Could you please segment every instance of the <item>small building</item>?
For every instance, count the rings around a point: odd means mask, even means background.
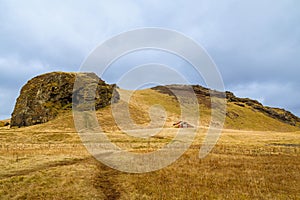
[[[173,124],[173,127],[176,128],[193,128],[195,127],[190,124],[184,121],[178,121],[178,122]]]

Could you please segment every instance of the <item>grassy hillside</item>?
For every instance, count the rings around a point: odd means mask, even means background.
[[[224,130],[221,137],[213,151],[205,158],[200,160],[198,156],[200,147],[206,132],[204,128],[199,130],[193,144],[183,156],[170,166],[155,172],[143,174],[133,174],[123,173],[110,168],[96,161],[85,149],[74,129],[68,126],[72,124],[69,112],[63,117],[45,124],[25,128],[15,129],[0,128],[0,199],[295,199],[299,198],[300,177],[299,173],[300,167],[300,132],[261,132]],[[107,133],[112,142],[125,149],[136,152],[147,152],[154,151],[171,140],[173,131],[166,128],[155,137],[146,140],[129,137],[118,131]]]
[[[163,127],[172,127],[172,124],[180,120],[180,106],[178,102],[174,97],[152,89],[146,89],[144,90],[138,90],[131,94],[131,91],[121,90],[120,91],[123,97],[118,104],[115,104],[116,110],[120,110],[119,114],[122,114],[121,110],[126,108],[127,104],[126,102],[130,102],[129,104],[130,118],[137,124],[146,127],[151,121],[149,114],[150,108],[155,105],[159,105],[166,111],[166,121]],[[268,131],[288,132],[300,130],[299,122],[294,126],[272,117],[264,113],[254,109],[245,103],[239,103],[227,101],[227,107],[226,118],[224,128],[230,129],[245,130]],[[107,131],[111,131],[118,130],[118,128],[114,122],[111,112],[111,106],[106,107],[98,110],[97,113],[98,119],[102,127]],[[208,126],[210,122],[211,118],[210,98],[204,98],[202,97],[197,100],[199,100],[200,126]],[[62,111],[61,115],[46,125],[57,130],[58,127],[67,128],[73,127],[73,120],[70,111]],[[164,121],[163,114],[159,113],[152,117],[157,121]],[[130,124],[127,117],[118,116],[125,122],[122,122]],[[0,127],[5,125],[4,124],[10,120],[0,121]],[[59,121],[65,122],[60,125]],[[279,113],[283,111],[278,108]],[[129,95],[131,95],[129,100],[128,101]]]
[[[209,155],[203,159],[198,158],[200,148],[207,131],[205,127],[209,123],[211,110],[206,101],[200,103],[201,124],[205,126],[198,130],[196,138],[190,148],[175,162],[171,165],[158,171],[144,174],[132,174],[120,172],[104,165],[97,161],[88,153],[74,127],[73,117],[71,111],[62,111],[57,118],[44,124],[21,128],[0,127],[0,199],[6,199],[131,199],[298,199],[300,195],[300,131],[295,127],[256,111],[250,106],[246,105],[242,106],[228,101],[225,128],[217,144]],[[180,106],[172,96],[151,89],[135,91],[129,100],[130,115],[134,122],[145,128],[150,124],[154,127],[165,120],[164,129],[156,135],[148,139],[136,138],[127,135],[118,128],[114,121],[110,106],[97,110],[97,117],[103,129],[112,142],[126,150],[138,153],[152,152],[167,144],[173,139],[177,129],[169,129],[175,121],[180,120]],[[129,97],[130,91],[121,91],[121,100],[115,106],[125,126],[131,127],[124,115],[123,110]],[[163,113],[157,110],[149,115],[149,109],[157,103],[165,108],[166,118]],[[151,117],[158,120],[151,123]]]
[[[283,122],[277,119],[271,117],[260,111],[256,110],[244,103],[229,102],[228,100],[227,105],[227,109],[226,118],[225,122],[224,127],[228,129],[246,130],[267,131],[275,131],[284,132],[295,131],[300,130],[299,126],[294,126]],[[139,124],[146,124],[150,122],[149,113],[149,108],[154,105],[161,105],[165,110],[167,114],[166,122],[164,127],[172,127],[172,124],[180,119],[180,106],[178,102],[174,97],[160,92],[156,90],[151,89],[142,90],[136,91],[132,94],[130,101],[130,113],[135,122]],[[211,109],[207,102],[211,100],[208,98],[204,99],[199,97],[200,121],[200,125],[204,126],[208,126],[210,122],[211,118]],[[98,111],[99,116],[109,115],[108,108]],[[155,119],[160,119],[162,116],[157,115]],[[127,91],[121,91],[121,94],[125,94]],[[124,103],[121,98],[120,104]],[[110,120],[104,120],[107,121],[112,121]]]
[[[225,128],[236,129],[241,130],[274,131],[284,132],[287,131],[295,131],[299,130],[299,127],[293,126],[268,116],[263,113],[254,110],[250,107],[246,105],[243,107],[237,105],[233,103],[228,103],[227,106],[227,113],[225,125]]]

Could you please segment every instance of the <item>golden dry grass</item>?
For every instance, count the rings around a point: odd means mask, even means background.
[[[37,126],[38,132],[27,128],[14,130],[1,129],[0,163],[0,195],[2,199],[295,199],[299,198],[300,178],[300,132],[288,133],[272,132],[224,131],[218,143],[211,153],[204,159],[198,159],[199,150],[205,133],[204,128],[198,132],[197,138],[187,152],[173,164],[159,171],[143,174],[133,174],[123,173],[107,167],[93,159],[84,148],[75,132],[67,132],[59,131],[49,134],[48,130],[40,131],[43,126]],[[132,140],[120,133],[110,133],[111,140],[124,148],[130,148],[137,152],[153,151],[169,141],[172,136],[172,130],[168,129],[155,138],[152,138],[150,146],[146,145],[148,140]],[[57,133],[65,137],[56,137]]]
[[[255,118],[244,127],[229,119],[227,127],[232,128],[250,129],[252,124],[254,130],[264,130],[262,131],[240,130],[225,129],[215,147],[209,155],[203,159],[198,158],[200,148],[207,129],[198,130],[196,138],[190,148],[176,162],[165,168],[154,172],[142,174],[132,174],[120,172],[103,165],[92,157],[81,143],[79,135],[75,131],[71,112],[64,112],[56,119],[45,124],[25,128],[13,129],[6,127],[0,128],[0,199],[158,199],[300,199],[300,131],[291,132],[292,128],[280,122],[270,121],[264,116],[256,116],[264,124],[256,124]],[[177,129],[165,128],[157,135],[149,139],[135,138],[128,136],[118,129],[110,113],[110,106],[97,111],[97,116],[102,127],[112,142],[125,149],[139,153],[154,151],[171,141]],[[172,122],[178,119],[176,104],[169,104],[172,99],[152,91],[139,91],[134,96],[130,106],[130,112],[135,122],[146,126],[149,122],[148,110],[152,104],[159,104],[165,107],[168,115],[165,127],[169,127]],[[270,126],[290,132],[281,132],[267,131]],[[250,115],[248,110],[243,110],[245,116],[244,125]],[[230,111],[235,111],[241,107],[229,106]],[[204,115],[204,121],[209,120],[209,116]],[[201,110],[205,113],[210,113],[206,110]]]

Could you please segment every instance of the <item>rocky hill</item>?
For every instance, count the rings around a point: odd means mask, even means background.
[[[198,99],[199,104],[207,108],[211,109],[211,97],[221,98],[226,96],[227,104],[227,112],[226,114],[228,118],[234,121],[233,123],[237,123],[237,118],[242,118],[242,117],[246,118],[246,111],[250,111],[254,113],[266,115],[266,116],[284,123],[296,127],[300,127],[300,118],[290,112],[280,108],[274,108],[265,106],[256,100],[254,100],[247,98],[241,98],[237,97],[231,92],[227,91],[224,93],[216,91],[197,85],[193,85],[192,87]],[[159,86],[151,88],[162,93],[167,94],[176,98],[171,91],[180,90],[184,90],[187,88],[182,85],[171,85],[167,86]],[[237,106],[242,109],[229,109],[233,106]]]
[[[248,106],[254,110],[262,113],[269,116],[270,117],[291,125],[300,127],[300,118],[290,112],[280,108],[274,108],[262,105],[261,103],[256,100],[254,100],[247,98],[242,98],[236,97],[233,93],[229,92],[226,92],[226,97],[228,102],[232,102],[237,105],[243,107]]]
[[[89,87],[93,85],[97,87],[95,99],[95,108],[98,109],[109,105],[111,101],[114,85],[110,85],[101,80],[98,76],[93,73],[76,73],[56,72],[52,72],[38,76],[28,81],[23,87],[17,100],[11,119],[11,126],[16,126],[18,127],[27,126],[44,123],[55,118],[62,110],[68,110],[72,108],[72,102],[73,86],[75,81],[76,75],[81,79],[83,84],[81,88],[74,92],[78,97],[86,95],[84,92],[83,87],[85,86]],[[116,95],[113,101],[116,101],[118,97]]]
[[[114,124],[112,116],[109,117],[110,109],[99,109],[108,106],[112,102],[116,102],[120,99],[118,91],[113,96],[113,90],[115,86],[107,84],[93,73],[75,73],[54,72],[38,76],[30,80],[22,89],[16,103],[15,108],[12,114],[10,125],[20,127],[33,125],[47,122],[52,120],[65,110],[71,110],[72,106],[72,94],[75,96],[73,104],[77,110],[84,110],[92,107],[98,110],[97,116],[101,116],[98,120],[108,125],[107,129],[113,129]],[[202,125],[208,126],[211,119],[210,113],[212,108],[211,103],[211,98],[226,98],[227,102],[226,118],[224,128],[248,130],[292,131],[300,129],[300,118],[283,109],[264,106],[258,101],[247,98],[240,98],[229,92],[223,93],[216,91],[197,85],[193,85],[192,87],[198,99]],[[183,85],[170,85],[168,86],[158,86],[151,89],[136,91],[130,103],[130,113],[136,122],[146,125],[150,121],[148,110],[153,104],[161,105],[167,109],[168,113],[171,117],[167,119],[166,127],[170,127],[176,120],[180,120],[180,112],[176,98],[171,91],[178,90],[182,90],[178,94],[183,93],[187,88]],[[73,91],[74,83],[76,77],[80,79],[82,86],[77,87],[76,91]],[[82,88],[96,88],[96,96],[90,95],[88,91]],[[117,105],[124,103],[121,99]],[[81,99],[89,99],[84,102]]]

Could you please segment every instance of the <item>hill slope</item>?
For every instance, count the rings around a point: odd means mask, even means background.
[[[155,172],[140,174],[124,173],[108,167],[94,159],[86,149],[74,127],[73,115],[70,109],[60,110],[55,118],[45,123],[16,129],[7,127],[0,127],[0,196],[4,199],[298,199],[299,194],[300,178],[300,131],[294,132],[245,131],[224,129],[218,142],[210,154],[203,159],[199,159],[199,149],[203,144],[203,140],[207,134],[205,128],[198,129],[192,145],[178,160],[169,166]],[[129,119],[124,117],[123,106],[129,106],[130,118],[141,127],[152,127],[159,126],[161,121],[166,122],[162,125],[170,128],[175,121],[180,120],[180,107],[175,97],[160,88],[152,88],[133,92],[119,89],[120,99],[117,103],[100,108],[96,112],[100,124],[111,141],[118,146],[131,152],[140,153],[146,153],[155,151],[171,142],[178,129],[164,129],[156,135],[147,139],[131,137],[119,130],[115,123],[114,117],[111,111],[116,108],[124,128],[130,128]],[[250,100],[242,100],[236,101],[228,100],[225,127],[237,129],[287,131],[299,130],[297,125],[290,125],[291,120],[284,121],[249,105]],[[210,98],[218,98],[218,93],[212,97],[204,95],[207,90],[196,87],[200,107],[201,121],[202,125],[209,125],[211,111]],[[166,118],[159,109],[149,113],[157,103],[165,108]],[[158,119],[156,124],[151,119]],[[286,112],[278,110],[279,114]]]
[[[173,127],[173,123],[180,120],[180,108],[179,104],[174,97],[157,91],[153,89],[137,90],[132,95],[128,104],[122,97],[131,91],[119,90],[120,98],[119,102],[113,105],[119,112],[118,116],[112,114],[112,106],[110,105],[96,111],[97,118],[102,129],[106,132],[112,132],[119,131],[120,127],[125,130],[132,129],[136,129],[138,125],[141,128],[155,128],[163,126],[167,128]],[[227,102],[227,110],[224,128],[228,129],[256,131],[270,131],[285,132],[298,131],[300,130],[298,126],[294,126],[272,117],[262,112],[254,110],[251,106],[246,105],[242,106],[236,104],[236,102]],[[69,111],[65,111],[59,115],[59,117],[49,122],[42,126],[37,126],[41,129],[57,129],[61,130],[70,129],[74,130],[74,125],[72,113]],[[202,103],[200,103],[200,125],[205,127],[209,125],[211,118],[211,109]],[[166,110],[166,118],[164,119],[161,112],[151,113],[152,116],[149,115],[149,111],[153,105],[160,105]],[[122,115],[123,111],[127,106],[129,106],[130,120]],[[121,121],[115,120],[116,117],[123,120]],[[151,117],[155,119],[151,124]],[[131,118],[135,125],[131,124]],[[65,123],[59,123],[63,121]],[[165,122],[162,125],[161,122]],[[118,126],[116,123],[118,121]]]
[[[114,85],[108,85],[94,74],[82,73],[80,76],[84,78],[87,82],[91,81],[98,85],[95,103],[98,119],[103,125],[104,129],[108,131],[119,130],[115,122],[118,121],[118,125],[123,129],[139,128],[171,127],[173,123],[182,120],[180,116],[181,112],[179,103],[177,97],[172,93],[175,91],[184,91],[188,87],[180,85],[159,86],[149,89],[134,91],[129,91],[118,89],[117,96],[113,97],[113,91]],[[211,99],[226,98],[227,104],[226,117],[224,127],[231,129],[251,130],[274,131],[295,131],[300,130],[300,119],[291,113],[282,109],[266,107],[257,101],[246,98],[238,98],[232,92],[221,93],[217,91],[213,91],[195,84],[192,88],[197,98],[200,111],[200,126],[206,126],[210,125],[212,109],[211,103]],[[17,101],[12,117],[11,126],[28,126],[53,120],[59,115],[64,118],[71,109],[73,86],[76,74],[77,73],[53,72],[36,77],[31,80],[22,88],[20,96]],[[120,97],[119,102],[110,106],[111,97],[113,102],[117,102]],[[111,113],[113,107],[118,112]],[[126,114],[127,107],[129,107],[129,114]],[[67,118],[63,121],[70,121]],[[149,111],[154,108],[154,112]],[[84,93],[83,89],[79,92]]]
[[[46,123],[15,129],[8,129],[8,127],[0,127],[0,196],[4,199],[298,199],[299,195],[300,145],[300,132],[275,132],[223,130],[221,137],[211,153],[205,159],[199,159],[199,150],[206,135],[206,129],[199,129],[192,145],[178,160],[168,167],[151,173],[137,174],[124,173],[108,167],[94,159],[85,148],[74,128],[72,113],[66,110],[62,112],[54,119]],[[148,139],[130,137],[118,130],[110,113],[111,105],[98,110],[97,115],[111,142],[126,150],[138,153],[152,152],[169,143],[177,131],[176,129],[163,129],[162,132]],[[167,119],[165,126],[169,126],[178,117],[177,113],[178,109],[171,96],[150,89],[135,92],[131,99],[130,108],[133,120],[142,125],[149,123],[149,117],[146,108],[157,102],[163,104],[170,115]],[[276,121],[273,124],[290,129],[290,125]],[[119,105],[124,104],[121,98]]]
[[[226,113],[225,128],[240,129],[248,130],[281,131],[292,131],[300,129],[300,118],[294,115],[290,112],[283,109],[267,107],[258,102],[258,101],[247,98],[242,98],[236,97],[233,93],[226,91],[227,108]],[[200,106],[201,124],[206,126],[209,124],[211,111],[211,98],[225,98],[224,94],[219,92],[210,90],[206,88],[196,85],[193,86],[193,89],[198,99],[199,105]],[[176,85],[166,86],[168,87],[159,86],[152,89],[159,92],[159,93],[166,94],[176,100],[176,97],[170,91],[179,90],[184,88],[184,86]]]

